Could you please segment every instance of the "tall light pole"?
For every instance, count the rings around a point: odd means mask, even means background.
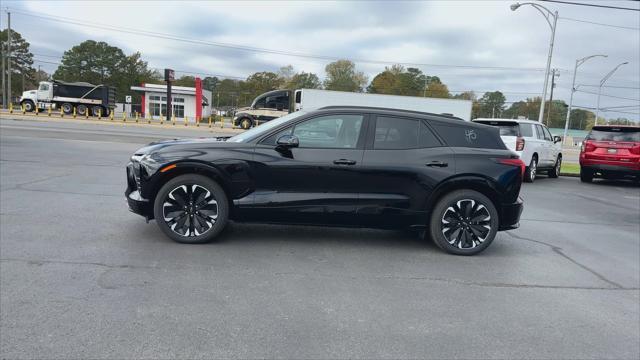
[[[540,12],[545,18],[551,30],[551,34],[550,43],[545,74],[545,77],[541,103],[538,121],[542,123],[544,115],[546,96],[548,84],[548,80],[550,71],[555,35],[558,13],[557,11],[553,12],[544,6],[535,3],[528,2],[524,3],[516,3],[511,5],[510,9],[515,12],[521,5],[530,5]]]
[[[570,119],[570,116],[572,108],[572,103],[574,94],[577,90],[575,86],[576,76],[578,67],[588,60],[595,57],[609,57],[606,55],[601,55],[593,55],[578,59],[576,61],[573,74],[572,88],[571,89],[570,100],[566,117],[564,130],[563,137],[563,144],[566,145],[566,141]]]
[[[594,126],[597,125],[598,117],[600,109],[600,102],[601,90],[606,81],[608,80],[619,67],[623,65],[628,64],[628,62],[624,62],[619,64],[613,69],[601,80],[599,84],[597,102],[596,113],[594,122]]]

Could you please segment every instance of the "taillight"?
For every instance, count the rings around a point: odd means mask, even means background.
[[[581,152],[590,152],[594,151],[596,147],[593,143],[592,140],[586,140],[582,142],[581,148]]]
[[[525,139],[522,137],[518,137],[516,141],[516,151],[523,151],[524,149],[525,143]]]
[[[495,161],[501,164],[509,165],[514,166],[520,167],[521,173],[521,178],[525,177],[524,176],[526,164],[519,158],[496,158]]]

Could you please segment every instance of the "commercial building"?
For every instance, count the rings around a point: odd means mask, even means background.
[[[202,83],[200,79],[196,77],[196,87],[192,87],[172,86],[172,105],[174,118],[183,120],[186,117],[189,122],[195,122],[197,118],[203,119],[212,114],[211,104],[212,92],[202,89]],[[140,106],[142,116],[157,119],[161,117],[167,119],[167,86],[159,84],[143,84],[139,86],[132,86],[131,90],[143,93]]]

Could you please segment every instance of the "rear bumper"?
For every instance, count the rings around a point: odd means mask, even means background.
[[[581,169],[587,170],[595,173],[599,172],[604,173],[615,175],[615,174],[623,176],[629,175],[634,176],[640,176],[640,165],[630,164],[630,166],[615,165],[609,164],[587,163],[581,163]]]
[[[500,224],[498,230],[501,231],[515,229],[519,227],[519,222],[521,214],[523,210],[523,202],[522,198],[518,197],[518,199],[515,203],[509,204],[502,204],[500,211]]]

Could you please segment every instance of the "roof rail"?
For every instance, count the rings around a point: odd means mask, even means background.
[[[316,110],[339,109],[355,109],[372,110],[376,110],[391,111],[409,113],[423,115],[428,115],[446,117],[457,120],[465,121],[464,120],[449,113],[436,113],[424,112],[413,110],[409,110],[394,108],[374,107],[368,106],[346,105],[332,105],[319,108]]]

